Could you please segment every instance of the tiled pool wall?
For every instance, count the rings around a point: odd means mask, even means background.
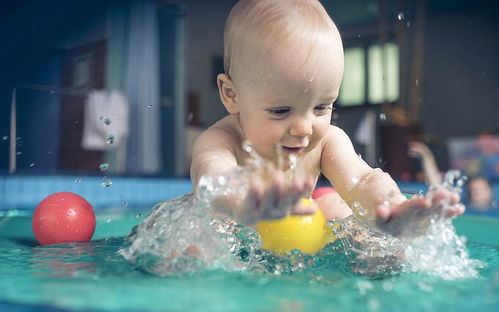
[[[34,209],[41,200],[52,193],[65,191],[75,193],[83,197],[97,210],[117,206],[125,207],[155,203],[177,196],[191,192],[192,186],[190,180],[186,179],[137,178],[85,176],[80,177],[70,176],[37,176],[15,175],[2,175],[0,179],[0,210],[25,209]],[[105,187],[109,182],[113,183]]]
[[[96,210],[119,206],[132,208],[141,205],[149,205],[191,192],[192,184],[189,179],[151,178],[117,177],[87,176],[77,176],[18,175],[0,175],[0,211],[16,209],[33,210],[42,199],[53,193],[66,191],[75,193],[83,197],[93,205]],[[424,194],[429,189],[425,183],[405,182],[398,181],[398,185],[403,192],[411,194]],[[492,183],[495,200],[499,200],[499,183]],[[461,195],[466,201],[466,191]],[[105,187],[109,182],[113,183]]]

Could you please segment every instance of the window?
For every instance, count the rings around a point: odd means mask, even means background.
[[[345,48],[345,71],[340,91],[338,105],[344,107],[355,106],[367,104],[379,104],[385,102],[393,102],[399,99],[399,49],[397,44],[391,43],[387,43],[383,45],[374,44],[363,47],[357,47]]]

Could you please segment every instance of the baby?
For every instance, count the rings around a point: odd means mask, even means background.
[[[459,204],[459,196],[443,190],[435,192],[432,197],[416,197],[406,199],[390,176],[379,169],[373,169],[356,154],[349,138],[341,129],[330,124],[334,102],[338,97],[344,67],[342,41],[336,26],[318,0],[241,0],[234,6],[227,19],[224,37],[224,73],[218,75],[217,80],[220,98],[229,114],[201,134],[194,146],[191,173],[192,180],[195,186],[203,175],[218,175],[230,173],[247,162],[250,155],[243,149],[243,142],[250,141],[257,154],[276,165],[275,171],[270,173],[256,170],[247,194],[222,196],[213,202],[215,212],[228,215],[236,221],[250,225],[261,219],[280,218],[287,214],[309,214],[320,208],[327,219],[347,217],[353,213],[351,207],[368,210],[379,229],[395,236],[410,235],[406,229],[418,224],[428,226],[424,219],[445,201],[451,206],[446,215],[451,216],[464,212]],[[314,205],[303,205],[299,199],[310,195],[321,172],[333,184],[338,193],[330,193],[319,198]],[[281,162],[279,154],[296,156],[301,166],[301,173],[290,180],[285,178],[290,165],[285,156]]]

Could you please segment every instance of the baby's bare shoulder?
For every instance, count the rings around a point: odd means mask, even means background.
[[[205,146],[208,144],[212,146],[214,145],[233,146],[240,146],[242,145],[239,125],[236,122],[234,116],[227,116],[214,124],[202,133],[196,142],[197,145],[201,144]]]
[[[346,142],[350,142],[350,140],[348,136],[345,132],[345,131],[338,127],[333,125],[330,125],[322,141],[323,145],[322,143],[323,148],[331,147],[344,144]]]

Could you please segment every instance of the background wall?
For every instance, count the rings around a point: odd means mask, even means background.
[[[382,20],[392,32],[401,26],[405,28],[407,42],[413,41],[417,8],[426,3],[421,76],[403,80],[405,89],[416,84],[419,91],[420,113],[419,120],[426,134],[432,138],[440,167],[445,170],[447,157],[445,143],[451,136],[476,135],[482,132],[496,132],[499,128],[499,39],[499,2],[490,0],[442,0],[438,1],[406,0],[321,0],[336,22],[346,43],[359,43],[367,36],[378,36]],[[73,45],[104,38],[108,40],[108,58],[107,79],[108,87],[119,87],[122,83],[120,76],[123,55],[119,48],[125,45],[122,22],[113,24],[110,16],[117,15],[126,20],[120,1],[77,0],[70,2],[59,0],[21,0],[0,5],[0,70],[0,171],[8,168],[8,136],[11,93],[17,83],[33,82],[56,84],[60,77],[55,74],[66,44]],[[221,70],[220,63],[223,52],[223,31],[225,19],[236,0],[182,0],[176,1],[156,0],[161,5],[177,3],[183,8],[182,14],[185,39],[184,50],[186,97],[194,106],[195,115],[185,117],[195,120],[198,126],[207,127],[226,115],[225,110],[220,102],[216,85],[216,74]],[[373,105],[348,108],[338,107],[333,121],[353,137],[360,121],[369,109],[382,116],[382,106]],[[401,67],[407,69],[415,56],[407,53],[402,59]],[[47,128],[53,137],[58,128],[54,124]],[[23,127],[25,132],[31,132],[34,125]],[[164,162],[171,162],[174,155],[164,157]],[[162,46],[168,45],[169,38],[163,38]],[[399,104],[402,108],[407,106],[404,98]],[[160,33],[167,34],[173,29],[164,29]],[[47,167],[56,165],[47,160]],[[354,142],[361,153],[362,146]],[[172,92],[163,90],[163,96]],[[384,162],[378,157],[378,165]],[[171,27],[165,22],[162,27]]]

